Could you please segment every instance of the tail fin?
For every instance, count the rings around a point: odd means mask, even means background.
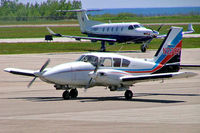
[[[163,64],[163,65],[169,63],[179,63],[180,61],[182,45],[182,34],[183,28],[176,27],[172,27],[168,33],[166,37],[163,41],[161,45],[156,53],[154,57],[154,60],[156,63]]]
[[[66,12],[77,12],[77,17],[80,25],[80,29],[82,33],[87,33],[89,31],[90,27],[91,27],[98,24],[102,24],[101,22],[89,20],[89,19],[86,13],[88,11],[100,11],[99,9],[95,10],[78,9],[76,10],[59,10],[57,11]]]
[[[161,45],[155,55],[154,58],[155,63],[160,64],[161,64],[164,66],[159,70],[154,73],[172,72],[176,72],[179,71],[180,67],[181,54],[182,44],[182,34],[183,28],[176,27],[172,27],[168,33],[166,37],[163,41]]]

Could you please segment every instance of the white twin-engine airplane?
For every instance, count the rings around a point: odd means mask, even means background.
[[[138,22],[124,23],[104,23],[97,21],[89,20],[87,15],[86,12],[89,11],[99,11],[97,10],[92,10],[80,9],[78,10],[58,10],[61,12],[77,12],[78,22],[79,20],[80,28],[81,32],[88,35],[88,37],[64,35],[58,33],[54,33],[51,29],[47,27],[48,30],[51,35],[59,37],[75,38],[77,40],[85,39],[90,40],[93,42],[101,41],[101,51],[105,52],[106,48],[105,43],[107,42],[111,45],[112,45],[117,42],[118,43],[125,43],[130,42],[139,43],[143,43],[141,46],[141,52],[145,52],[148,45],[152,40],[154,38],[161,38],[166,36],[167,35],[158,36],[159,34],[159,30],[161,29],[162,25],[159,27],[157,31],[155,30],[146,28],[139,23]],[[189,24],[188,29],[188,31],[182,33],[185,34],[191,33],[194,31],[192,26],[193,25]]]
[[[190,72],[179,72],[180,66],[181,68],[180,62],[182,43],[182,28],[176,27],[172,27],[160,47],[155,54],[154,58],[150,59],[138,59],[111,53],[104,53],[100,52],[90,53],[83,54],[79,59],[73,62],[61,64],[56,66],[52,68],[46,68],[50,60],[45,63],[40,70],[35,71],[31,70],[25,70],[13,68],[8,68],[4,69],[4,71],[15,74],[35,77],[28,85],[29,88],[38,76],[42,81],[53,84],[56,89],[60,90],[65,90],[62,96],[65,99],[75,98],[78,96],[78,92],[76,88],[85,88],[85,89],[96,86],[104,86],[108,87],[112,91],[125,91],[125,99],[131,99],[133,95],[132,91],[130,90],[130,86],[137,83],[141,82],[159,80],[167,79],[172,78],[180,78],[194,76],[197,74]]]

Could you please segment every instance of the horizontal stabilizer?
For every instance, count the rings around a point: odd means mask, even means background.
[[[180,65],[181,69],[187,69],[196,70],[200,70],[200,65]]]

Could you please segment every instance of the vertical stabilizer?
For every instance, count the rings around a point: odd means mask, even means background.
[[[90,20],[89,19],[87,15],[87,12],[90,11],[100,11],[98,10],[90,10],[82,9],[79,9],[75,10],[62,10],[62,12],[77,12],[77,17],[80,25],[80,29],[82,33],[86,33],[90,32],[90,28],[95,25],[99,24],[103,24],[102,23],[98,21],[94,21]]]
[[[166,37],[163,41],[160,47],[156,53],[154,57],[154,61],[157,63],[161,64],[172,63],[176,63],[180,62],[181,53],[182,45],[182,34],[183,28],[176,27],[172,27],[168,33]]]
[[[155,63],[160,64],[164,65],[163,66],[161,69],[153,73],[175,72],[179,71],[180,67],[181,54],[182,44],[182,34],[183,28],[176,27],[172,27],[168,33],[166,37],[163,41],[161,45],[155,55],[154,58]]]

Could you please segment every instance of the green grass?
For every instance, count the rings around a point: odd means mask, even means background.
[[[0,28],[0,38],[34,38],[43,37],[48,34],[49,34],[47,29],[45,28],[47,27],[18,27],[14,28]],[[56,32],[59,33],[65,34],[68,35],[81,35],[80,28],[78,27],[52,27],[51,29]]]
[[[98,51],[100,48],[100,43],[80,42],[82,43],[79,42],[75,43],[33,43],[7,44],[0,44],[0,54],[18,54],[37,53],[45,53],[64,52],[79,52]],[[122,46],[122,49],[120,50],[124,51],[129,50],[127,51],[134,50],[140,50],[140,44],[117,44],[115,45],[107,45],[107,51],[118,51]],[[183,48],[200,48],[200,38],[186,38],[188,39],[183,39]],[[154,39],[149,46],[149,49],[158,49],[162,41],[163,40],[158,39]]]
[[[165,16],[153,16],[149,17],[143,16],[137,16],[129,17],[126,13],[123,15],[118,16],[116,15],[111,15],[93,16],[89,16],[90,19],[98,21],[107,22],[110,20],[113,22],[131,22],[148,23],[183,23],[200,22],[200,15],[183,15]],[[79,22],[76,20],[44,20],[26,21],[6,21],[0,20],[0,25],[13,25],[30,24],[34,24],[32,25],[39,24],[76,24]]]
[[[200,15],[184,15],[168,16],[160,16],[144,17],[140,16],[130,17],[125,16],[125,15],[120,17],[118,16],[113,15],[109,16],[109,15],[107,16],[99,16],[95,17],[91,16],[90,18],[94,20],[99,21],[108,22],[108,20],[111,20],[113,22],[132,22],[149,23],[178,23],[182,22],[187,23],[196,22],[200,22]]]

